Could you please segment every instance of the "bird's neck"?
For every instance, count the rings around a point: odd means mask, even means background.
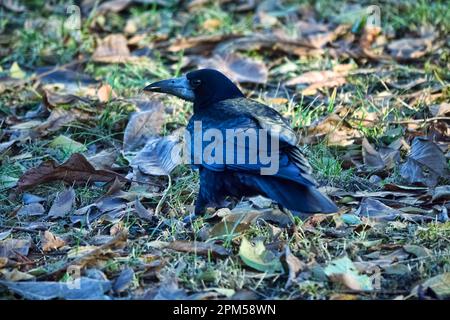
[[[216,95],[218,94],[210,95],[200,96],[200,98],[196,98],[193,105],[194,109],[194,113],[197,113],[208,108],[214,104],[222,101],[231,99],[242,98],[244,97],[243,93],[238,90],[232,93],[231,93],[226,96]]]

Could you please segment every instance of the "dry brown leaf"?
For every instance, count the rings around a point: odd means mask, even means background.
[[[146,111],[138,112],[132,115],[126,127],[124,134],[123,147],[125,151],[133,150],[144,145],[148,140],[150,138],[158,135],[164,123],[164,107],[162,103],[158,101],[154,101]]]
[[[308,144],[317,143],[321,142],[325,140],[328,145],[348,146],[354,143],[356,139],[362,138],[362,134],[358,130],[348,127],[342,118],[335,114],[331,114],[323,119],[316,122],[307,128],[307,135],[301,139],[303,143]]]
[[[45,231],[42,240],[42,250],[45,252],[49,252],[55,250],[56,250],[62,247],[66,244],[65,241],[55,235],[49,231]]]
[[[435,104],[428,107],[433,117],[437,117],[441,116],[450,115],[450,103],[443,103],[439,104]]]
[[[21,176],[18,182],[18,190],[21,191],[25,189],[33,187],[40,184],[55,181],[63,181],[69,183],[82,183],[99,181],[102,182],[108,182],[113,180],[117,177],[118,179],[125,180],[125,178],[114,172],[105,170],[97,170],[88,162],[84,156],[78,153],[74,153],[64,164],[59,165],[53,160],[46,161],[42,163],[37,167],[28,170]]]
[[[46,278],[56,277],[62,273],[67,272],[68,268],[75,266],[82,268],[89,265],[95,265],[100,262],[110,259],[113,254],[114,256],[114,250],[122,249],[126,246],[127,242],[128,234],[127,230],[122,230],[113,238],[104,244],[99,247],[95,247],[89,246],[89,250],[86,250],[87,252],[80,256],[78,256],[74,259],[61,266],[61,267],[54,271],[45,275]]]
[[[298,33],[298,37],[301,39],[306,39],[309,44],[313,47],[318,49],[323,47],[327,44],[337,39],[340,35],[344,34],[348,31],[349,27],[346,25],[340,25],[336,27],[334,26],[322,24],[316,22],[306,21],[298,21],[296,26]]]
[[[4,257],[0,257],[0,269],[4,268],[8,263],[8,258]]]
[[[195,254],[207,256],[211,254],[214,257],[226,257],[230,254],[228,250],[221,246],[210,242],[188,241],[175,241],[170,243],[165,247],[177,251],[189,253],[195,253]]]
[[[422,36],[417,38],[409,37],[404,37],[400,39],[390,42],[387,46],[387,48],[392,57],[400,61],[417,59],[422,57],[433,50],[434,46],[433,45],[436,38],[437,34],[434,30],[422,30]]]
[[[18,281],[22,281],[31,280],[35,278],[33,275],[23,272],[20,271],[16,269],[11,270],[13,271],[4,270],[0,270],[0,272],[3,276],[5,281],[14,281],[14,282]]]
[[[178,52],[183,50],[187,53],[196,54],[200,54],[204,55],[214,49],[217,44],[229,39],[237,37],[234,35],[226,35],[221,34],[217,35],[203,35],[194,37],[186,38],[179,38],[169,42],[168,44],[162,44],[163,47],[167,45],[167,50],[170,52]]]
[[[97,96],[100,102],[107,102],[112,98],[117,96],[110,85],[108,84],[104,84],[98,89],[97,94]]]
[[[336,283],[337,283],[341,284],[351,290],[360,291],[364,290],[357,278],[352,274],[347,273],[343,273],[341,274],[337,274],[329,276],[330,280]]]
[[[286,82],[285,81],[285,85],[290,86],[301,84],[308,84],[310,85],[301,91],[305,95],[315,95],[318,89],[327,88],[338,87],[344,85],[346,82],[345,76],[347,71],[337,72],[329,70],[323,71],[313,71],[307,72],[301,75],[291,79]]]
[[[306,265],[305,263],[304,263],[299,259],[295,256],[294,256],[290,250],[288,245],[285,245],[285,250],[284,254],[282,258],[287,266],[288,272],[288,280],[284,288],[288,288],[292,283],[295,279],[298,273],[305,269]]]
[[[258,83],[263,84],[267,82],[268,76],[268,68],[264,62],[255,60],[235,54],[229,54],[224,56],[220,55],[215,55],[211,58],[207,59],[200,58],[198,62],[199,68],[211,68],[216,69],[222,72],[231,79],[236,82],[249,83]]]
[[[213,18],[203,21],[202,28],[207,31],[213,31],[220,27],[222,23],[221,20]]]
[[[121,34],[111,34],[102,39],[98,45],[92,56],[92,60],[96,62],[109,63],[125,63],[131,60],[130,51],[127,45],[127,39]]]

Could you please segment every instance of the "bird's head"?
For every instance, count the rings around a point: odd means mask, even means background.
[[[167,93],[178,97],[187,101],[194,102],[194,106],[200,108],[216,102],[228,99],[236,98],[244,96],[234,83],[219,71],[212,69],[201,69],[187,73],[185,76],[177,78],[169,79],[155,82],[145,87],[144,91]]]

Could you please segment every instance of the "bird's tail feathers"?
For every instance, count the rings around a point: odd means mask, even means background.
[[[263,193],[264,192],[267,196],[280,204],[284,207],[294,212],[298,211],[302,213],[333,213],[338,211],[338,209],[331,199],[312,186],[305,186],[295,182],[271,176],[260,176],[255,178],[255,182]]]

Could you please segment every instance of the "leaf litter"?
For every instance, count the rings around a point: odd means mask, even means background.
[[[192,2],[184,8],[190,13],[175,15],[167,1],[101,1],[91,16],[92,4],[88,1],[82,3],[82,14],[91,17],[81,30],[85,43],[71,33],[53,43],[50,37],[40,51],[26,49],[42,43],[29,44],[21,36],[11,40],[18,55],[0,42],[0,56],[4,58],[0,70],[0,116],[2,131],[0,138],[0,296],[8,298],[45,299],[111,299],[122,298],[167,299],[256,299],[267,297],[306,299],[366,299],[369,294],[379,299],[448,299],[448,276],[449,142],[448,73],[443,59],[448,53],[445,43],[448,25],[386,28],[368,28],[360,18],[363,6],[342,4],[342,12],[331,15],[310,5],[257,1],[241,4],[226,1],[216,5],[204,1]],[[339,205],[339,212],[333,216],[315,215],[293,221],[266,198],[239,199],[222,209],[210,208],[209,214],[189,226],[182,223],[196,197],[198,176],[182,164],[183,130],[192,110],[176,99],[160,96],[142,97],[140,89],[148,83],[199,67],[216,67],[236,82],[247,96],[272,105],[291,121],[322,186]],[[28,7],[6,3],[5,21],[15,20],[13,14],[28,17]],[[155,17],[146,15],[149,4],[156,10]],[[392,2],[386,10],[399,8]]]

